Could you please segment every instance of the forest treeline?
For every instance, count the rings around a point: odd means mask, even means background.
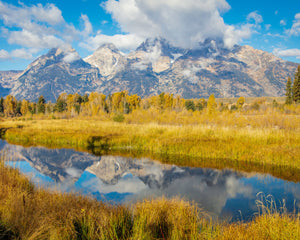
[[[130,96],[127,91],[122,91],[107,96],[101,93],[94,92],[82,96],[77,93],[73,94],[68,94],[64,93],[60,95],[55,103],[47,102],[43,96],[40,96],[38,102],[31,102],[24,99],[19,101],[13,96],[9,95],[5,98],[0,98],[0,116],[9,117],[17,117],[38,114],[54,115],[57,113],[64,113],[65,117],[88,116],[95,116],[112,113],[119,116],[120,120],[122,119],[122,115],[129,114],[133,111],[140,110],[147,110],[151,109],[159,112],[172,111],[178,112],[185,111],[204,111],[210,114],[212,114],[218,111],[234,111],[245,108],[245,98],[243,97],[238,98],[236,102],[230,103],[217,102],[213,94],[207,99],[187,99],[164,92],[158,95],[142,99],[141,97],[135,94]],[[262,97],[260,100],[255,101],[251,104],[246,104],[246,108],[247,110],[251,109],[258,110],[265,101]],[[275,99],[272,104],[275,106],[280,106]]]
[[[13,96],[9,95],[5,98],[0,98],[0,116],[7,117],[17,117],[35,115],[53,115],[57,114],[61,116],[69,117],[86,116],[97,116],[105,114],[114,114],[122,122],[122,116],[138,110],[154,110],[158,112],[173,111],[177,112],[188,111],[200,111],[210,114],[225,111],[236,111],[241,110],[245,111],[252,110],[259,110],[262,106],[266,106],[266,98],[258,98],[250,104],[245,104],[245,98],[240,96],[237,100],[224,103],[219,101],[217,102],[213,94],[207,99],[187,99],[164,92],[159,95],[142,99],[141,97],[135,94],[130,96],[127,91],[121,91],[107,96],[101,93],[93,92],[82,96],[77,93],[73,94],[68,94],[64,93],[60,95],[55,103],[47,102],[43,96],[40,96],[38,102],[31,102],[24,99],[19,101]],[[275,98],[271,104],[272,107],[280,108],[284,109],[284,104],[279,104]]]
[[[240,97],[234,102],[224,103],[216,100],[213,94],[207,99],[185,99],[179,96],[175,96],[169,93],[164,93],[146,98],[142,98],[136,94],[131,95],[126,91],[120,91],[107,96],[101,93],[94,92],[82,96],[77,93],[73,94],[62,93],[57,99],[56,103],[46,102],[44,96],[40,96],[37,102],[31,102],[24,99],[19,101],[14,96],[9,95],[5,98],[0,98],[0,116],[9,117],[17,117],[38,114],[54,115],[57,113],[66,117],[87,116],[97,116],[105,114],[115,114],[115,121],[122,121],[125,115],[137,110],[146,110],[151,109],[159,112],[172,111],[178,112],[185,111],[202,111],[209,114],[225,111],[233,111],[242,110],[246,111],[253,110],[259,110],[262,105],[266,106],[266,98],[258,98],[250,104],[245,104],[245,97]],[[300,65],[296,71],[293,83],[289,76],[286,86],[286,94],[285,103],[279,104],[274,97],[271,107],[283,110],[285,105],[290,105],[296,103],[300,103]]]

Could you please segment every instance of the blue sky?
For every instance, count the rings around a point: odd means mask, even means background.
[[[104,43],[113,42],[122,52],[128,52],[135,49],[142,41],[149,37],[161,36],[170,41],[173,45],[191,48],[207,38],[220,38],[224,40],[225,45],[229,48],[236,44],[254,46],[252,47],[270,52],[284,59],[300,63],[300,0],[271,1],[254,0],[250,1],[230,0],[138,0],[75,0],[71,1],[53,0],[42,1],[32,0],[14,0],[0,1],[0,70],[25,69],[27,65],[40,55],[45,53],[52,47],[66,48],[70,45],[76,49],[81,57],[86,57]]]

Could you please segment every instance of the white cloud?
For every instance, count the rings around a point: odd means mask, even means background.
[[[22,5],[21,7],[17,7],[13,5],[0,2],[0,19],[2,19],[4,23],[7,27],[16,27],[37,32],[40,31],[41,27],[42,26],[46,27],[59,24],[64,23],[64,21],[60,10],[52,4],[46,5],[44,8],[40,3],[36,6],[29,7]]]
[[[150,37],[154,38],[159,36],[165,38],[176,46],[187,47],[187,48],[197,46],[198,42],[202,42],[208,38],[217,38],[224,39],[229,47],[241,41],[243,38],[251,36],[253,25],[247,24],[238,27],[226,25],[220,13],[228,11],[231,6],[224,0],[184,0],[167,0],[163,1],[159,0],[153,0],[149,1],[145,0],[107,0],[102,6],[110,13],[123,32],[136,36],[142,39]],[[254,19],[256,26],[263,21],[262,16],[255,12],[249,14],[248,19],[250,20]]]
[[[44,8],[42,4],[38,4],[37,6],[33,6],[31,9],[32,11],[32,15],[42,22],[46,22],[52,25],[56,25],[64,22],[64,18],[63,20],[61,9],[60,11],[55,5],[52,4],[46,5]]]
[[[0,19],[2,19],[5,26],[8,43],[13,44],[17,44],[21,46],[27,47],[38,48],[45,48],[56,47],[64,42],[63,36],[63,32],[61,32],[57,29],[61,26],[67,25],[64,20],[62,16],[61,12],[57,7],[52,4],[50,4],[43,6],[39,4],[35,6],[28,7],[24,5],[17,7],[13,5],[0,2]],[[53,27],[57,25],[60,26]]]
[[[35,53],[36,49],[26,49],[22,48],[20,49],[16,49],[10,52],[10,53],[5,50],[0,50],[0,60],[5,60],[13,58],[29,59],[33,59],[33,58],[32,54]]]
[[[10,54],[5,50],[1,49],[0,52],[0,60],[5,60],[10,58]]]
[[[80,57],[77,52],[73,51],[75,52],[68,52],[67,54],[63,59],[65,62],[70,63],[80,59]]]
[[[132,66],[135,68],[141,70],[145,70],[147,69],[149,64],[150,64],[154,65],[159,59],[161,56],[161,48],[156,45],[155,46],[151,48],[151,50],[145,53],[144,53],[143,57],[141,61],[137,62]]]
[[[83,29],[82,33],[84,36],[89,36],[93,31],[92,24],[91,24],[87,15],[82,14],[81,17],[82,22],[83,20],[84,26],[84,31]]]
[[[29,59],[33,59],[32,53],[29,51],[25,49],[15,49],[17,50],[13,50],[11,53],[11,56],[15,58]]]
[[[282,19],[280,22],[280,25],[283,26],[287,25],[286,20]]]
[[[62,12],[53,4],[48,4],[44,5],[40,4],[29,6],[27,6],[21,2],[19,6],[17,6],[0,1],[0,22],[2,19],[3,25],[1,32],[2,37],[6,38],[9,44],[15,44],[27,48],[27,51],[19,49],[11,53],[12,57],[18,57],[27,59],[31,58],[33,53],[36,53],[43,49],[47,49],[55,47],[59,47],[64,48],[65,45],[69,45],[75,40],[79,40],[83,37],[88,37],[93,31],[91,23],[86,15],[81,15],[81,19],[83,23],[84,28],[82,32],[74,27],[73,25],[66,22],[62,16]]]
[[[11,44],[16,44],[27,47],[43,48],[47,48],[58,47],[63,44],[65,44],[63,40],[53,35],[50,35],[43,33],[38,34],[24,29],[25,30],[19,31],[11,31],[9,36],[8,41]]]
[[[270,24],[265,24],[265,28],[268,32],[269,31],[272,25]]]
[[[295,15],[295,20],[294,18],[293,24],[291,28],[292,29],[287,30],[287,33],[291,35],[299,36],[300,34],[300,13],[299,13]]]
[[[247,21],[251,22],[249,21],[254,20],[255,25],[259,24],[263,22],[263,18],[259,13],[258,15],[257,11],[256,11],[249,13],[247,17]]]
[[[300,49],[293,48],[295,49],[284,49],[286,50],[278,49],[274,49],[273,53],[278,56],[281,57],[297,57],[295,58],[300,59]]]
[[[227,27],[224,34],[224,45],[230,48],[234,46],[234,44],[241,42],[244,39],[250,38],[253,32],[253,28],[252,30],[253,25],[251,24],[245,24],[238,28],[234,26],[227,26]]]
[[[116,47],[122,51],[127,52],[131,50],[136,48],[143,42],[144,38],[142,38],[133,34],[125,34],[127,35],[118,34],[111,36],[105,35],[100,32],[95,36],[89,37],[84,43],[80,43],[80,46],[92,51],[96,50],[98,47],[106,43],[113,43]]]

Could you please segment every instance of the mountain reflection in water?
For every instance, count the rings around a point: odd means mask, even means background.
[[[257,193],[271,194],[277,201],[278,208],[284,198],[288,210],[292,211],[299,207],[298,203],[300,199],[300,187],[299,183],[288,182],[271,176],[257,173],[250,174],[227,169],[223,170],[200,168],[179,167],[174,165],[163,164],[146,158],[142,159],[127,158],[116,156],[104,156],[100,157],[70,149],[49,149],[42,147],[31,147],[27,148],[20,146],[8,144],[0,139],[0,150],[9,159],[8,164],[17,168],[31,177],[32,181],[39,185],[66,192],[74,191],[93,196],[100,200],[111,201],[117,203],[132,202],[143,199],[164,196],[169,198],[177,196],[195,202],[204,210],[208,212],[215,218],[238,220],[249,220],[258,209],[255,203]]]

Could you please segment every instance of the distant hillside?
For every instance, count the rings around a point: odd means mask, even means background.
[[[127,55],[123,54],[112,44],[106,44],[98,48],[94,53],[82,60],[74,49],[64,51],[60,49],[53,49],[30,64],[24,72],[16,79],[12,79],[9,88],[1,91],[2,95],[10,93],[20,99],[37,100],[41,94],[48,100],[55,101],[61,93],[89,93],[94,91],[101,92],[107,95],[118,91],[127,90],[131,94],[137,94],[143,97],[166,92],[186,98],[205,98],[212,94],[216,96],[225,98],[242,96],[248,97],[269,96],[283,96],[285,92],[285,86],[288,76],[294,76],[298,64],[282,60],[270,53],[255,49],[249,46],[240,46],[236,45],[231,49],[225,48],[222,41],[209,39],[194,49],[183,49],[172,46],[165,39],[158,38],[154,39],[148,39],[133,52]],[[3,89],[8,86],[1,84]]]
[[[14,85],[17,79],[20,75],[23,72],[21,71],[11,70],[13,71],[0,71],[0,97],[3,97],[9,94],[11,89]]]

